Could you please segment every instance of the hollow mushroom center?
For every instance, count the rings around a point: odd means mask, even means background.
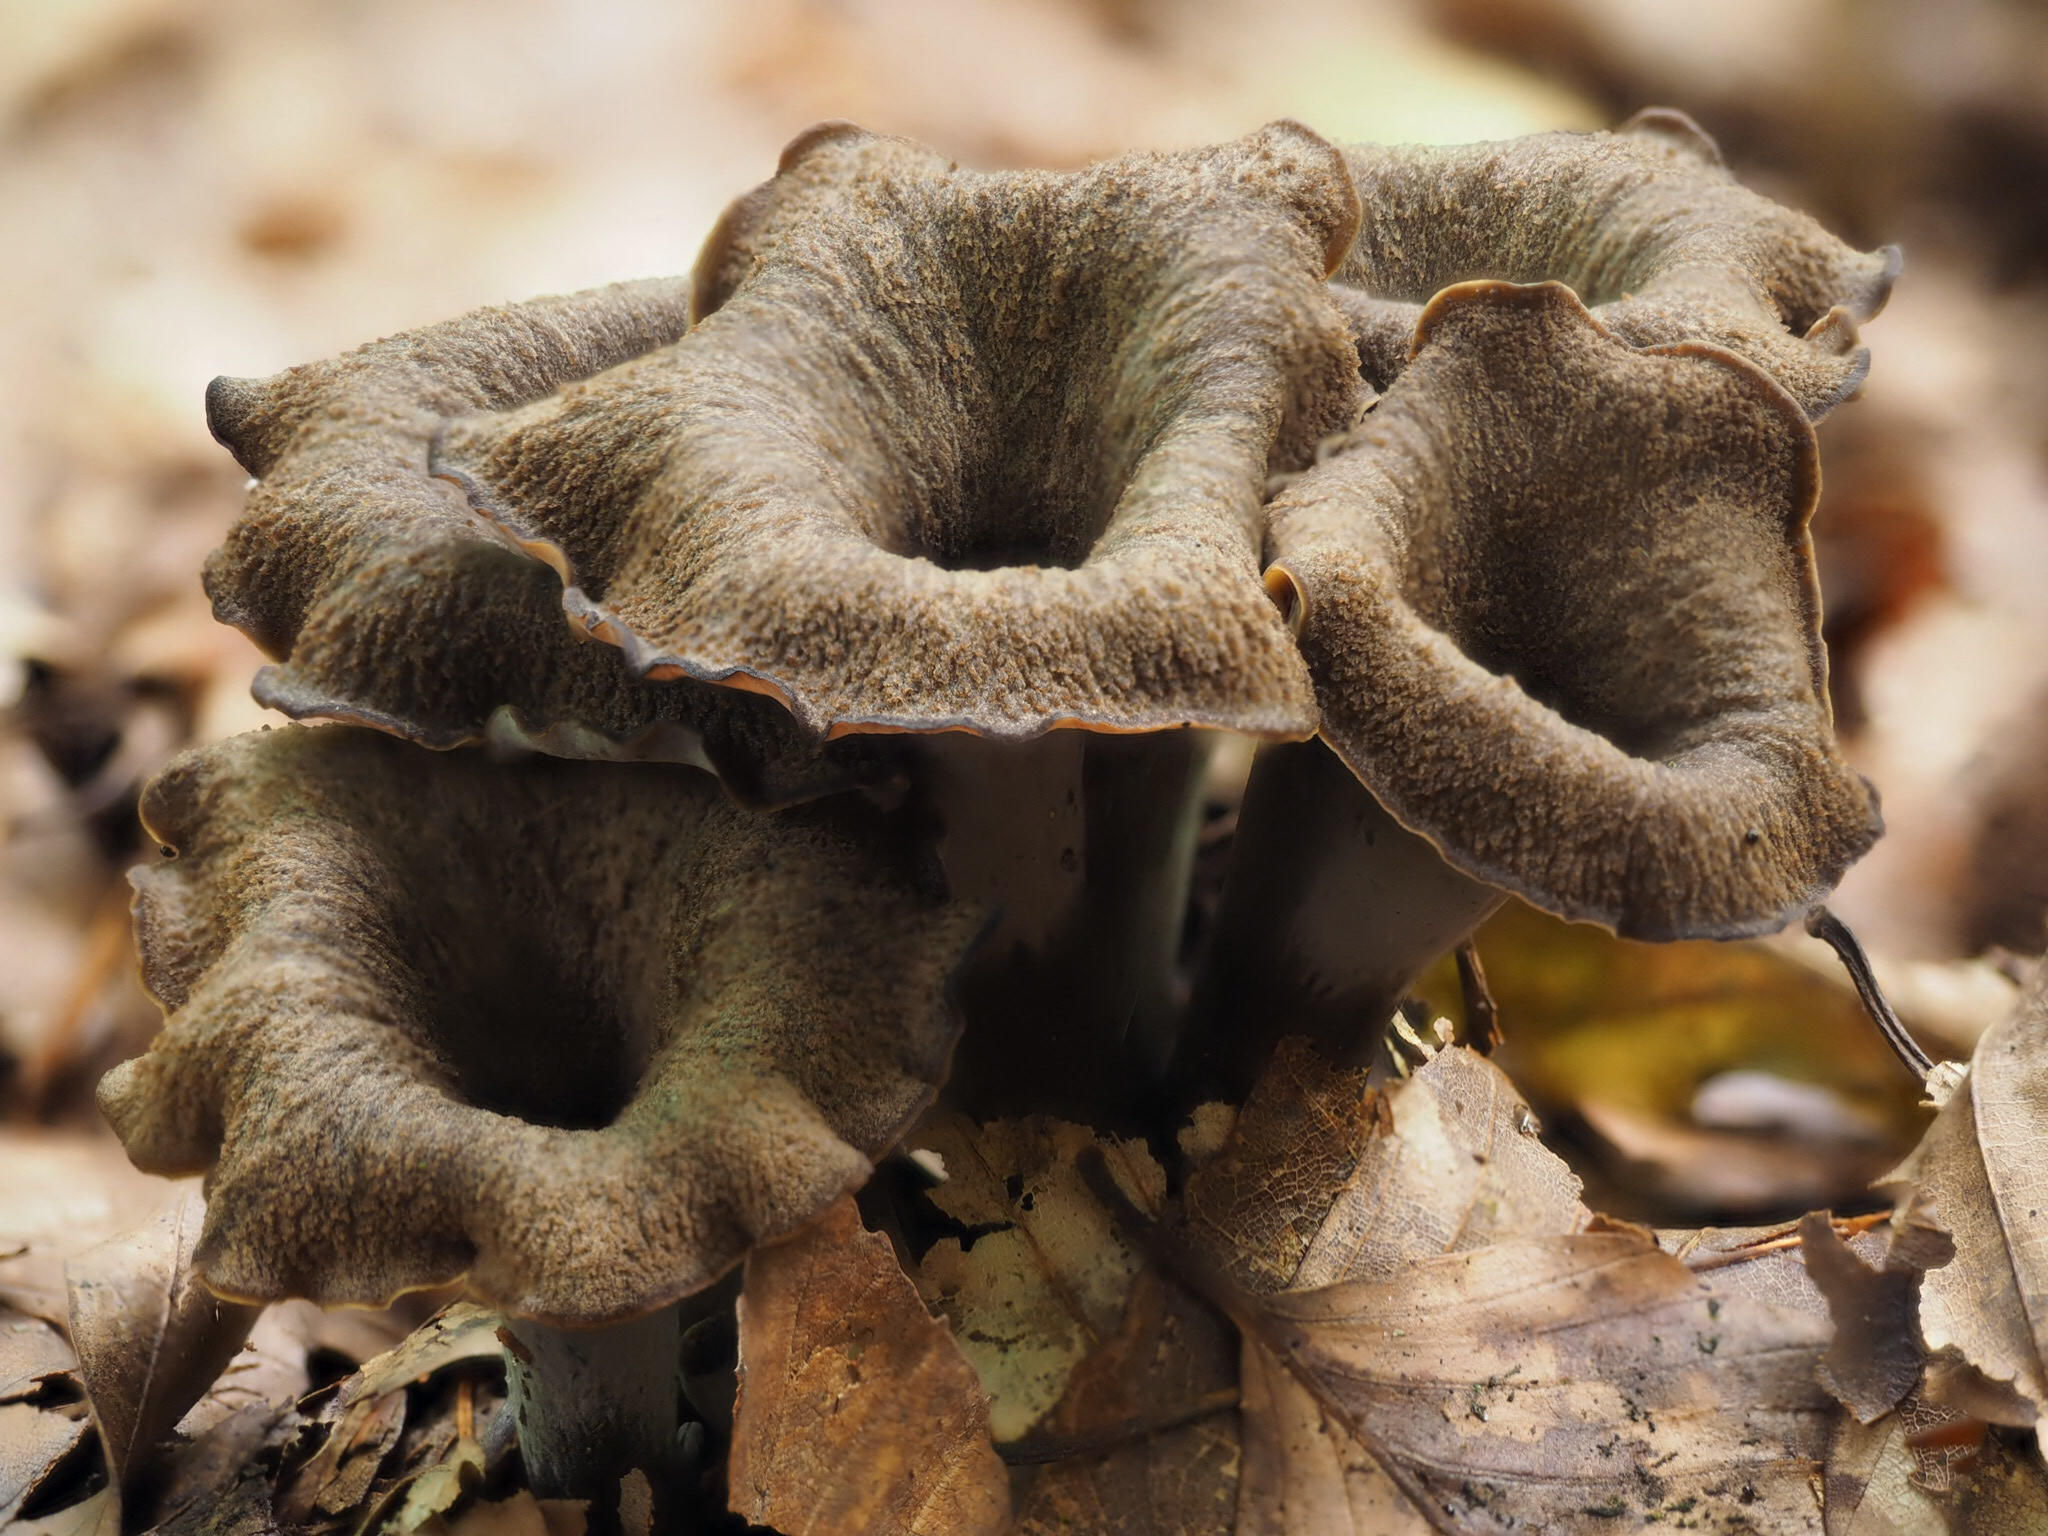
[[[1181,331],[1171,285],[1132,275],[1136,262],[1105,260],[1081,268],[1047,242],[1035,219],[1009,224],[965,212],[919,261],[932,282],[952,286],[940,326],[928,314],[899,311],[887,346],[922,355],[922,393],[903,420],[872,420],[862,485],[872,535],[883,548],[951,570],[992,570],[1007,567],[1077,568],[1086,562],[1109,526],[1138,466],[1185,402],[1153,338]],[[851,376],[862,360],[851,351],[840,360]],[[846,395],[861,398],[850,375]]]
[[[584,895],[530,874],[524,881],[509,878],[478,887],[495,891],[495,901],[468,905],[423,896],[399,945],[426,999],[413,1017],[430,1022],[431,1037],[419,1041],[446,1068],[451,1094],[468,1104],[536,1124],[569,1129],[600,1129],[611,1125],[631,1101],[647,1072],[658,1037],[659,985],[643,950],[636,960],[633,936],[640,928],[633,902],[598,922],[567,924],[547,909],[561,904],[596,905]],[[586,947],[566,945],[561,938],[568,931],[598,936]]]

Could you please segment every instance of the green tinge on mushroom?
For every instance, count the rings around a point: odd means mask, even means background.
[[[242,737],[177,759],[146,792],[145,817],[172,857],[136,876],[145,979],[171,1015],[150,1052],[107,1076],[100,1103],[139,1167],[166,1173],[210,1170],[201,1264],[210,1285],[230,1296],[379,1304],[400,1290],[458,1279],[506,1311],[557,1323],[594,1324],[646,1313],[710,1282],[760,1240],[794,1228],[853,1187],[935,1093],[958,1030],[947,992],[980,916],[947,900],[928,846],[897,821],[847,798],[780,815],[739,811],[706,776],[686,769],[426,753],[371,732],[296,727]]]
[[[959,730],[1014,740],[1064,726],[1138,732],[1195,724],[1291,738],[1313,730],[1313,699],[1300,659],[1258,581],[1260,505],[1269,469],[1301,467],[1324,435],[1352,424],[1362,399],[1354,351],[1324,279],[1357,224],[1357,202],[1339,154],[1309,131],[1285,122],[1217,149],[1115,160],[1075,174],[962,172],[920,146],[835,127],[794,144],[778,179],[741,202],[715,235],[699,275],[700,306],[716,306],[681,343],[518,411],[452,423],[434,465],[468,486],[476,509],[521,543],[558,552],[572,614],[646,676],[716,680],[780,697],[803,725],[823,733]]]
[[[1322,706],[1324,738],[1401,823],[1424,834],[1456,868],[1559,913],[1643,938],[1732,937],[1776,930],[1814,906],[1879,833],[1874,794],[1843,760],[1832,733],[1808,522],[1819,481],[1813,432],[1798,404],[1755,365],[1701,342],[1638,350],[1607,330],[1565,286],[1472,282],[1440,293],[1421,320],[1412,362],[1340,452],[1294,482],[1270,507],[1270,579],[1287,591]]]
[[[1365,212],[1357,240],[1335,276],[1335,290],[1357,330],[1366,377],[1382,389],[1401,373],[1422,307],[1443,288],[1474,279],[1567,283],[1617,337],[1640,346],[1702,340],[1742,356],[1770,373],[1815,421],[1857,391],[1870,363],[1856,326],[1881,310],[1898,269],[1898,251],[1859,252],[1826,233],[1811,217],[1778,205],[1735,182],[1709,138],[1679,112],[1643,112],[1616,133],[1551,134],[1449,147],[1353,147],[1345,151]]]

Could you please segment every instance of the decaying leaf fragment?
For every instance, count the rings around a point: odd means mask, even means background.
[[[1817,1293],[1781,1303],[1693,1270],[1640,1229],[1605,1223],[1585,1210],[1572,1173],[1542,1145],[1527,1107],[1492,1063],[1464,1049],[1446,1049],[1388,1092],[1288,1041],[1242,1112],[1208,1111],[1186,1147],[1194,1163],[1181,1209],[1163,1203],[1077,1130],[1086,1191],[1119,1224],[1122,1285],[1103,1294],[1123,1315],[1067,1373],[1062,1398],[1009,1453],[1047,1464],[1022,1484],[1023,1531],[1380,1532],[1624,1529],[1658,1519],[1710,1529],[1819,1530],[1817,1480],[1838,1411],[1813,1374],[1830,1329]],[[1041,1175],[1000,1181],[1009,1206],[984,1216],[965,1257],[1000,1237],[1023,1236],[1014,1265],[991,1264],[937,1304],[960,1319],[976,1282],[995,1291],[1035,1264],[1034,1284],[1054,1293],[1087,1262],[1028,1231],[1024,1196],[1053,1183]],[[980,1147],[999,1178],[1019,1152],[1012,1129],[956,1127],[945,1152],[949,1182]],[[1224,1316],[1240,1335],[1236,1413],[1228,1412],[1229,1364],[1212,1367]],[[999,1386],[1005,1363],[1000,1350],[977,1357]],[[956,1273],[960,1255],[947,1249],[939,1269]]]
[[[1818,1529],[1819,1511],[1810,1483],[1825,1449],[1831,1406],[1811,1376],[1827,1328],[1811,1314],[1721,1295],[1638,1229],[1602,1226],[1577,1201],[1577,1180],[1536,1138],[1533,1117],[1495,1066],[1461,1047],[1444,1050],[1374,1105],[1361,1072],[1328,1069],[1295,1044],[1279,1052],[1270,1098],[1253,1097],[1219,1158],[1189,1181],[1190,1230],[1214,1235],[1212,1252],[1253,1251],[1262,1183],[1268,1203],[1284,1188],[1317,1215],[1293,1277],[1246,1292],[1230,1306],[1244,1332],[1240,1533],[1370,1530],[1614,1529],[1611,1521],[1706,1515],[1720,1504],[1766,1529]],[[1325,1167],[1320,1191],[1288,1187],[1286,1150],[1315,1118],[1354,1125],[1355,1162],[1340,1171]],[[1264,1163],[1268,1178],[1245,1177],[1244,1164]]]
[[[977,1125],[951,1116],[921,1127],[918,1146],[941,1157],[948,1176],[929,1198],[968,1235],[940,1238],[919,1261],[918,1282],[928,1304],[952,1320],[959,1344],[978,1371],[991,1399],[992,1430],[999,1441],[1025,1436],[1064,1394],[1075,1371],[1102,1343],[1119,1332],[1128,1290],[1141,1262],[1081,1178],[1075,1164],[1084,1150],[1098,1146],[1132,1195],[1154,1211],[1165,1196],[1164,1174],[1140,1142],[1099,1141],[1084,1127],[1042,1118]]]
[[[2048,1133],[2048,969],[2037,974],[2015,1011],[1987,1032],[1978,1044],[1966,1079],[1948,1098],[1921,1143],[1890,1177],[1927,1204],[1929,1217],[1951,1233],[1956,1251],[1952,1262],[1928,1272],[1922,1284],[1919,1319],[1928,1348],[1954,1354],[2011,1400],[2001,1406],[1979,1393],[1973,1411],[2021,1426],[2038,1427],[2048,1406]]]
[[[958,1028],[944,994],[979,915],[949,902],[918,832],[856,803],[771,815],[733,808],[707,776],[684,769],[426,753],[373,732],[296,727],[241,737],[174,762],[149,790],[144,814],[171,857],[137,877],[146,981],[173,1017],[149,1053],[108,1075],[100,1102],[139,1165],[160,1171],[212,1170],[198,1261],[208,1283],[236,1296],[378,1303],[400,1290],[467,1277],[478,1293],[521,1315],[587,1324],[647,1312],[711,1280],[760,1239],[796,1226],[853,1186],[931,1096]],[[578,1049],[561,1050],[564,1021],[578,1025]]]
[[[740,1312],[740,1388],[729,1468],[731,1505],[738,1514],[797,1536],[995,1536],[1009,1528],[1009,1478],[989,1438],[987,1399],[945,1322],[931,1317],[899,1267],[887,1237],[864,1231],[854,1202],[846,1197],[803,1231],[758,1248],[748,1259]]]

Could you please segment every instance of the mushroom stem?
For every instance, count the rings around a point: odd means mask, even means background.
[[[1175,968],[1194,855],[1207,735],[1188,730],[1127,736],[1068,729],[1020,744],[949,735],[930,738],[921,761],[926,802],[945,828],[940,851],[955,895],[1001,913],[959,984],[965,1026],[947,1091],[950,1102],[983,1116],[1015,1112],[1113,1114],[1129,1104],[1104,1103],[1105,1091],[1136,1099],[1166,1066],[1178,1005]]]
[[[1305,1034],[1335,1060],[1368,1061],[1405,990],[1433,959],[1455,946],[1505,899],[1502,891],[1454,870],[1430,843],[1395,820],[1330,749],[1313,741],[1261,746],[1247,784],[1216,927],[1199,975],[1174,1075],[1186,1090],[1235,1096],[1248,1091],[1270,1048],[1286,1035]]]
[[[588,1498],[600,1509],[616,1504],[621,1478],[639,1468],[657,1491],[676,1487],[682,1475],[683,1393],[679,1357],[687,1300],[632,1320],[604,1327],[572,1329],[526,1319],[506,1318],[508,1383],[528,1484],[537,1496]]]

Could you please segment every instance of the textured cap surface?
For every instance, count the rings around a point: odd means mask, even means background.
[[[1359,209],[1340,155],[1308,130],[1283,122],[1214,150],[1129,157],[1070,174],[964,172],[919,146],[829,124],[792,144],[778,178],[736,205],[714,236],[696,275],[697,307],[712,311],[683,342],[521,411],[453,424],[434,463],[467,484],[479,512],[560,566],[573,613],[645,675],[719,680],[782,698],[805,726],[829,733],[953,729],[1017,738],[1067,724],[1127,732],[1195,723],[1277,737],[1313,730],[1313,693],[1286,631],[1258,586],[1260,504],[1269,468],[1306,464],[1318,439],[1353,422],[1361,396],[1355,353],[1323,279],[1355,228]]]
[[[1421,307],[1444,287],[1472,279],[1566,283],[1620,339],[1642,346],[1697,340],[1723,347],[1763,367],[1817,420],[1858,390],[1870,361],[1856,329],[1883,306],[1898,268],[1897,250],[1861,253],[1827,234],[1815,220],[1743,188],[1724,167],[1710,138],[1681,113],[1654,109],[1614,133],[1550,134],[1452,147],[1353,147],[1346,152],[1365,210],[1358,238],[1337,274],[1336,291],[1358,330],[1365,375],[1382,389],[1404,368]]]
[[[146,791],[145,818],[173,857],[136,875],[145,980],[171,1016],[148,1053],[107,1075],[100,1103],[139,1167],[169,1174],[211,1169],[200,1261],[209,1284],[234,1297],[379,1304],[401,1289],[457,1279],[509,1311],[565,1323],[608,1321],[652,1309],[707,1283],[759,1241],[797,1226],[852,1188],[934,1094],[957,1030],[946,988],[980,919],[944,897],[930,852],[856,799],[773,815],[735,809],[706,776],[686,769],[433,754],[344,726],[248,734],[176,760]]]
[[[1455,866],[1567,917],[1594,920],[1642,938],[1729,937],[1778,929],[1819,900],[1880,830],[1869,787],[1846,766],[1832,737],[1808,521],[1819,480],[1812,430],[1794,401],[1753,365],[1703,343],[1637,350],[1603,327],[1563,285],[1473,282],[1442,292],[1424,314],[1412,362],[1338,454],[1296,480],[1271,506],[1269,583],[1292,609],[1323,708],[1323,735],[1399,820],[1430,838]]]
[[[773,706],[721,690],[636,683],[609,648],[583,644],[562,618],[560,585],[546,566],[474,515],[452,487],[428,475],[429,445],[448,416],[520,405],[677,338],[687,328],[688,284],[671,278],[485,309],[262,380],[216,379],[206,396],[211,429],[256,478],[246,511],[208,563],[205,581],[217,613],[283,661],[258,674],[257,699],[296,718],[339,718],[442,749],[494,735],[564,756],[676,759],[716,768],[742,800],[777,802],[844,785],[860,768],[842,751],[829,760]]]

